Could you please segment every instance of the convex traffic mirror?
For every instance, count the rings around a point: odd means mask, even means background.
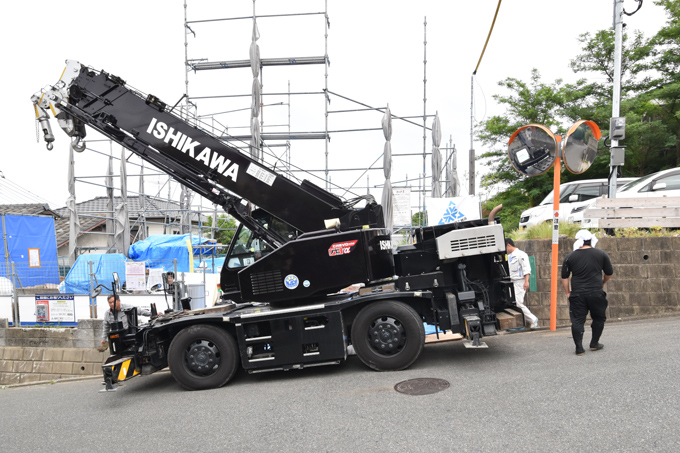
[[[563,156],[565,165],[568,170],[575,174],[580,174],[586,171],[592,164],[597,153],[598,142],[601,136],[600,128],[592,121],[581,120],[574,124],[569,130],[566,135],[563,146]]]
[[[555,137],[549,129],[542,125],[536,124],[529,124],[518,129],[510,138],[508,148],[508,153],[510,161],[514,168],[519,172],[527,176],[535,176],[544,173],[550,169],[555,161],[557,154],[557,141]]]

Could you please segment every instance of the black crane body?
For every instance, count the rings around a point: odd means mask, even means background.
[[[103,370],[108,389],[125,379],[154,372],[169,366],[173,376],[185,389],[217,388],[230,380],[239,365],[250,372],[295,369],[343,362],[353,350],[362,362],[376,370],[406,369],[419,357],[424,345],[424,322],[436,326],[438,332],[461,333],[473,348],[482,346],[481,337],[495,335],[500,326],[494,313],[514,305],[514,294],[508,274],[502,226],[494,218],[417,228],[413,245],[392,247],[391,232],[385,229],[382,208],[371,199],[346,201],[305,180],[300,185],[260,163],[187,118],[181,118],[153,95],[146,96],[127,86],[121,78],[69,61],[59,82],[33,95],[32,102],[50,150],[54,140],[49,123],[50,111],[71,139],[73,149],[84,150],[85,126],[95,129],[234,216],[241,223],[229,247],[221,275],[222,302],[212,308],[160,314],[145,324],[129,323],[129,330],[119,335]],[[354,284],[361,289],[346,292]]]

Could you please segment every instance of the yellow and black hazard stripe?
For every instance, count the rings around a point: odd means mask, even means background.
[[[120,359],[102,366],[105,375],[110,375],[112,378],[112,382],[118,382],[126,380],[140,374],[140,371],[135,365],[133,358],[128,358],[126,359]]]

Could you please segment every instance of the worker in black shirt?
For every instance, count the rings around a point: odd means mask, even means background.
[[[590,347],[592,351],[600,350],[604,347],[599,341],[606,319],[606,310],[608,303],[604,286],[613,274],[613,268],[609,257],[606,252],[594,248],[598,239],[587,230],[580,230],[577,234],[573,252],[566,256],[563,262],[561,274],[562,280],[562,285],[569,300],[572,335],[576,348],[576,355],[583,355],[585,351],[582,344],[586,317],[589,311],[592,319],[591,329],[592,333]],[[571,292],[569,286],[569,279],[571,275]]]

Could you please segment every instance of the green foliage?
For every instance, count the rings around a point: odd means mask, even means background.
[[[422,226],[427,225],[427,212],[418,212],[412,215],[412,226],[416,227],[417,226]]]
[[[611,101],[614,76],[615,35],[613,29],[597,31],[593,37],[590,33],[585,33],[579,36],[578,41],[583,45],[582,50],[583,52],[570,62],[570,66],[575,73],[582,72],[594,72],[605,76],[607,82],[603,84],[595,82],[590,85],[592,89],[592,95],[600,100]],[[632,41],[627,33],[623,34],[623,47],[621,59],[622,78],[621,83],[621,92],[622,98],[626,98],[629,92],[639,91],[649,79],[638,80],[636,76],[648,68],[644,60],[651,54],[652,46],[640,31],[634,31]]]
[[[675,166],[680,166],[680,0],[656,0],[656,4],[664,7],[667,14],[668,20],[664,27],[652,38],[651,43],[654,47],[649,67],[656,72],[657,76],[649,84],[650,88],[649,96],[657,101],[659,107],[656,118],[664,124],[669,132],[673,137],[673,143],[669,146],[673,151],[675,159]]]
[[[566,92],[561,80],[557,80],[552,84],[541,83],[539,71],[534,69],[531,76],[531,81],[527,83],[515,78],[508,78],[499,82],[500,86],[504,87],[511,93],[507,95],[495,95],[493,99],[506,106],[506,113],[501,116],[493,116],[481,123],[478,128],[477,135],[484,145],[493,149],[480,155],[479,159],[492,170],[482,178],[482,186],[487,188],[500,184],[511,184],[520,183],[526,178],[518,174],[511,165],[507,157],[507,146],[509,137],[520,127],[532,123],[542,124],[559,132],[564,130],[559,119],[562,117],[561,109],[564,104]]]
[[[618,228],[614,230],[614,236],[618,238],[619,237],[668,237],[670,236],[675,237],[679,236],[677,230],[668,230],[665,228],[658,226],[648,228],[638,228],[634,227],[628,228]]]
[[[217,225],[216,223],[217,230],[215,233],[215,238],[219,243],[224,244],[229,244],[235,233],[236,227],[237,227],[235,219],[225,214],[217,215]],[[206,226],[208,227],[213,227],[213,217],[211,216],[207,219]]]
[[[483,206],[483,212],[488,214],[496,205],[503,204],[503,208],[497,215],[501,218],[501,223],[505,231],[509,231],[516,227],[519,223],[520,213],[530,207],[529,198],[523,194],[521,190],[517,188],[511,187],[508,191],[502,192],[494,196],[485,202]]]
[[[545,222],[540,224],[532,226],[522,231],[516,229],[507,234],[509,236],[514,240],[545,239],[552,239],[552,223],[548,222]],[[559,222],[559,234],[570,238],[574,238],[577,232],[582,229],[579,223],[563,222]]]

